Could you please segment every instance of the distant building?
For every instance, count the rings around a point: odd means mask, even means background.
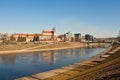
[[[0,33],[0,43],[5,44],[10,44],[11,42],[11,35],[6,33],[2,33],[4,34]]]
[[[76,33],[78,34],[74,34],[74,41],[77,42],[81,42],[81,33]]]
[[[69,32],[68,32],[64,34],[65,38],[65,41],[72,41],[73,35],[73,33]]]
[[[54,28],[51,30],[43,30],[41,34],[13,34],[12,36],[12,40],[20,42],[28,42],[33,41],[46,42],[57,42],[57,40],[56,29]]]
[[[0,43],[2,43],[2,34],[0,32]]]
[[[58,35],[58,41],[64,42],[65,40],[65,35]]]
[[[112,38],[97,38],[98,43],[99,42],[112,43],[117,41],[118,40],[114,37],[110,37]]]
[[[117,41],[120,42],[120,29],[119,31],[119,35],[118,33]]]
[[[92,35],[88,34],[85,35],[85,40],[91,42],[95,41],[94,40],[94,37]]]
[[[81,36],[81,42],[86,42],[85,37],[86,36]]]
[[[120,42],[120,37],[117,37],[117,41]]]
[[[62,35],[59,35],[58,38],[59,41],[64,41],[62,42],[68,41],[72,41],[73,39],[73,33],[69,32],[66,33]]]

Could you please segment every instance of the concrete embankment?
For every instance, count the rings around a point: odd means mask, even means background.
[[[92,66],[94,65],[90,65],[88,64],[93,64],[95,62],[100,62],[104,60],[106,59],[104,58],[106,58],[111,55],[105,54],[108,53],[111,49],[113,47],[109,47],[109,48],[99,54],[88,59],[80,62],[78,62],[74,64],[69,65],[58,69],[52,70],[46,72],[40,73],[33,75],[21,78],[15,80],[39,80],[44,79],[48,80],[45,78],[49,78],[53,76],[59,75],[63,73],[66,73],[63,75],[67,74],[65,75],[69,75],[67,72],[75,69],[81,66],[83,67],[87,67]],[[68,78],[64,78],[60,77],[62,78],[59,77],[59,79],[58,78],[54,79],[50,79],[50,80],[65,80]],[[120,50],[118,49],[114,51]],[[71,73],[70,75],[72,76]]]
[[[62,43],[58,43],[43,45],[41,45],[33,47],[23,49],[19,50],[7,50],[6,48],[6,51],[2,51],[1,49],[0,54],[16,53],[27,52],[31,52],[44,51],[54,50],[65,49],[72,48],[76,48],[80,47],[81,49],[81,47],[92,46],[101,46],[99,45],[103,46],[105,44],[100,44],[100,45],[97,43],[92,43],[88,45],[86,43],[72,42],[60,42]]]

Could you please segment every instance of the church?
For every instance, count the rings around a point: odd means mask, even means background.
[[[41,34],[22,34],[24,33],[18,34],[13,34],[11,37],[11,38],[13,41],[22,42],[31,42],[35,41],[42,42],[57,42],[57,38],[56,31],[55,27],[51,30],[43,30]]]

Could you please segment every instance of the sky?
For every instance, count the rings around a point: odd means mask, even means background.
[[[0,0],[0,33],[41,33],[43,29],[46,30],[51,30],[54,26],[56,29],[56,31],[58,35],[61,34],[63,34],[70,31],[70,32],[75,33],[81,33],[82,35],[89,34],[90,34],[98,38],[98,37],[102,38],[109,37],[115,37],[117,36],[120,29],[120,0]]]

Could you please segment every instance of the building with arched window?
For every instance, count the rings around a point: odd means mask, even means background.
[[[24,42],[36,41],[43,42],[57,42],[57,40],[56,29],[54,28],[51,30],[43,30],[42,33],[38,34],[22,34],[24,33],[20,34],[14,34],[12,35],[12,39],[13,41]]]

